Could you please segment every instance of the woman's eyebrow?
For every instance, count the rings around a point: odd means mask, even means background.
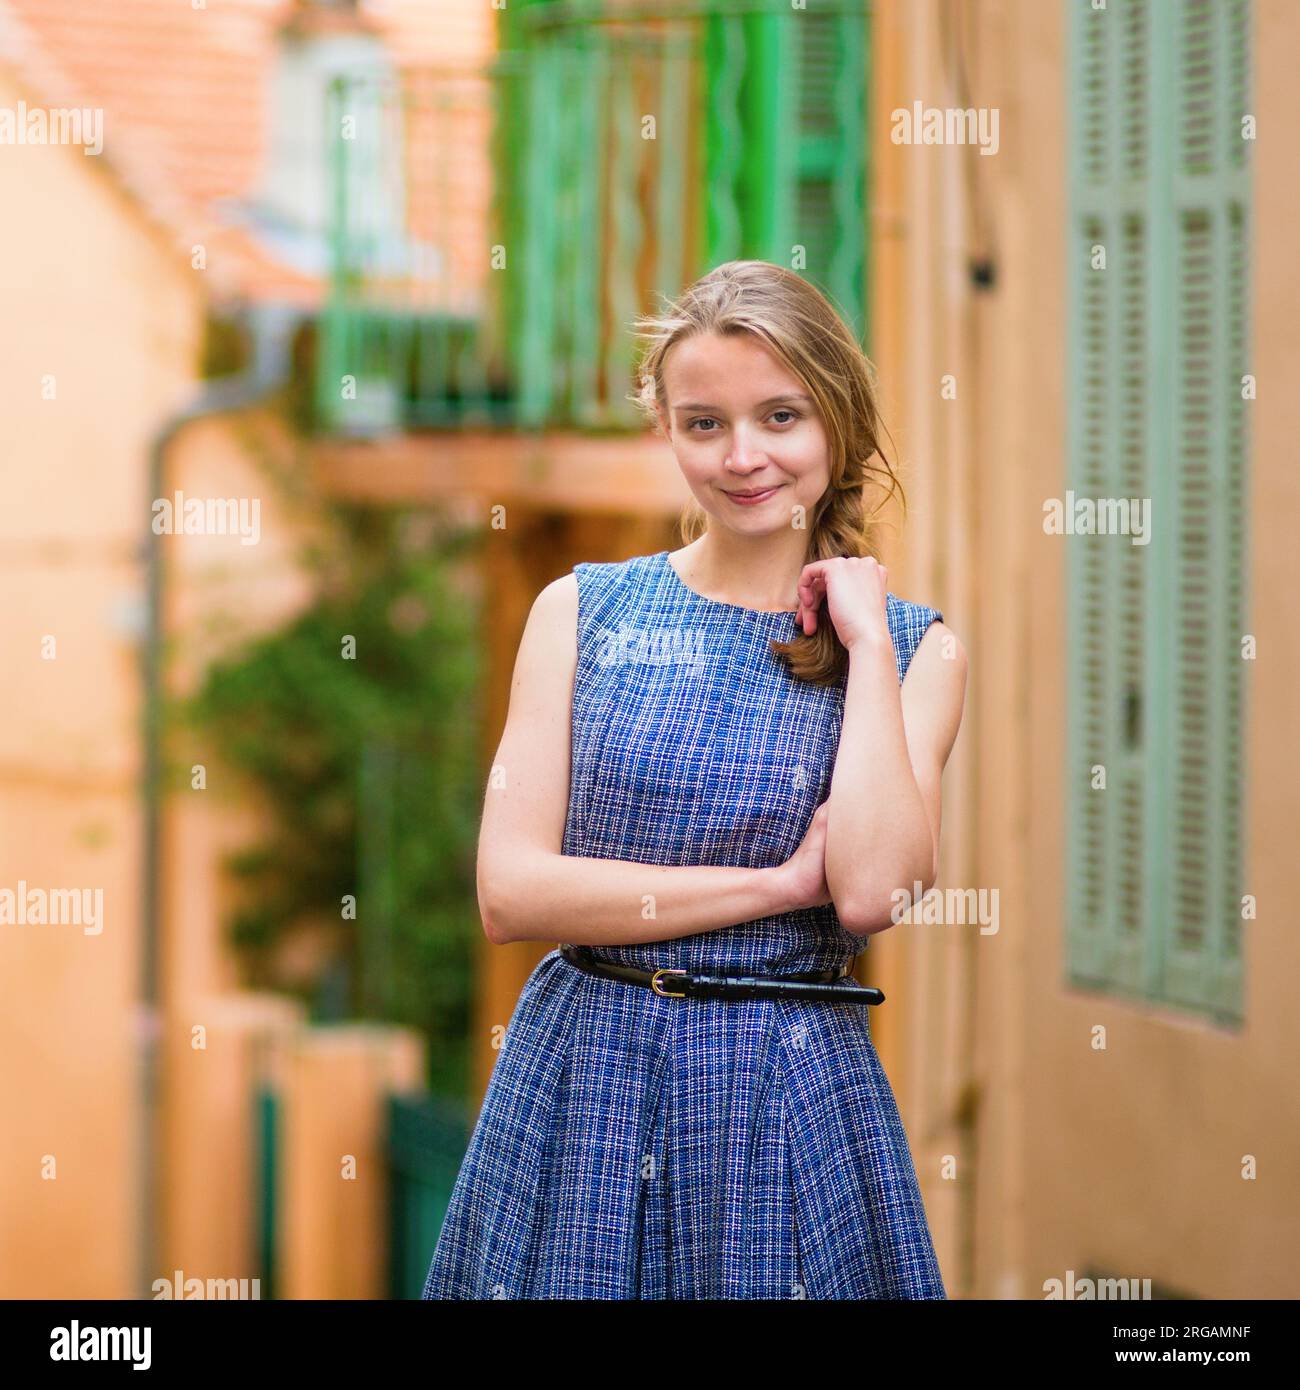
[[[769,398],[757,404],[756,409],[761,409],[767,406],[783,402],[798,401],[813,404],[812,399],[808,395],[800,393],[788,393]],[[673,409],[679,411],[690,410],[711,411],[720,412],[722,408],[714,405],[696,402],[680,404]]]

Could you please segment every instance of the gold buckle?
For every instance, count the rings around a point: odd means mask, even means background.
[[[686,998],[685,992],[678,993],[667,991],[660,986],[660,977],[670,973],[687,974],[686,969],[676,968],[661,968],[652,973],[650,984],[651,990],[661,997],[674,998]]]

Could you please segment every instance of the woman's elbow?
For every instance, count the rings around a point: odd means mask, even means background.
[[[477,897],[480,916],[485,937],[492,945],[505,945],[521,939],[514,924],[508,878],[497,865],[490,864],[480,855],[477,872]]]
[[[852,935],[867,936],[887,929],[903,920],[933,885],[937,877],[932,863],[901,887],[890,888],[883,896],[879,893],[857,897],[851,894],[835,898],[836,913],[842,926]]]
[[[490,944],[498,946],[507,944],[514,939],[502,927],[498,925],[496,919],[487,912],[480,901],[480,915],[484,935]]]
[[[547,855],[530,846],[513,845],[508,849],[501,849],[491,854],[479,853],[476,872],[478,905],[485,935],[494,946],[537,939],[546,939],[550,914],[541,907],[546,895],[542,887],[546,877]]]
[[[836,902],[836,913],[841,926],[853,936],[868,936],[893,924],[887,910],[883,910],[879,907],[861,906],[854,902],[846,902],[842,904]]]

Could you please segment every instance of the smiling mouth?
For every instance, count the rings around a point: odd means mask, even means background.
[[[767,488],[743,491],[733,490],[725,490],[728,496],[751,500],[760,497],[777,490],[780,485],[773,485]]]

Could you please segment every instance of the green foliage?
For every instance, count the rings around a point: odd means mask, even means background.
[[[479,645],[472,604],[447,580],[446,561],[464,552],[464,540],[448,535],[430,539],[430,518],[364,511],[341,511],[338,544],[306,557],[316,576],[316,600],[284,628],[250,642],[207,668],[202,686],[183,708],[182,718],[201,727],[217,758],[240,777],[273,822],[269,837],[232,855],[225,867],[240,883],[239,906],[228,926],[252,987],[298,990],[310,998],[317,1019],[366,1018],[415,1026],[430,1039],[429,1085],[446,1093],[466,1090],[472,946],[477,932],[474,862],[480,796]],[[305,933],[310,948],[306,976],[283,963],[290,938],[300,945]]]

